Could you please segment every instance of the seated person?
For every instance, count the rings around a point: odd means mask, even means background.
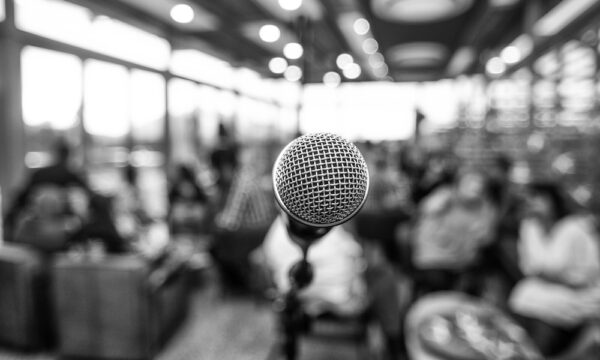
[[[208,201],[208,197],[206,193],[198,183],[193,169],[185,165],[178,165],[176,177],[174,178],[168,193],[169,203],[169,210],[168,217],[171,228],[175,232],[190,230],[199,232],[201,229],[206,227]]]
[[[468,169],[459,174],[454,185],[440,188],[423,200],[413,237],[413,265],[416,270],[416,295],[426,292],[444,290],[456,290],[459,285],[475,291],[476,281],[473,277],[474,269],[481,260],[482,249],[492,241],[496,217],[496,211],[487,194],[485,177],[481,173]]]
[[[401,310],[393,271],[389,268],[367,266],[363,258],[362,249],[351,233],[347,231],[341,226],[337,226],[309,248],[308,259],[314,270],[314,278],[310,285],[301,291],[300,296],[303,301],[304,309],[307,314],[314,317],[323,314],[333,314],[344,317],[361,315],[368,311],[378,323],[386,336],[388,350],[395,353],[403,343],[400,338]],[[269,269],[277,289],[284,293],[289,287],[288,271],[302,256],[301,250],[291,239],[282,218],[278,217],[271,226],[262,245],[257,251],[262,256],[264,265]]]
[[[32,192],[28,205],[21,209],[19,217],[15,221],[13,241],[30,245],[42,251],[49,252],[65,250],[72,235],[80,230],[83,224],[84,219],[78,214],[72,211],[68,199],[68,190],[54,185],[37,186]]]
[[[537,183],[529,186],[527,201],[527,215],[520,225],[519,253],[521,270],[525,276],[514,288],[509,299],[509,306],[517,318],[528,331],[543,353],[548,356],[555,355],[567,348],[588,319],[598,317],[600,313],[600,253],[597,224],[592,216],[583,216],[569,211],[564,198],[556,185],[547,183]]]
[[[70,167],[70,156],[71,152],[69,147],[64,141],[60,141],[55,144],[54,151],[54,161],[53,165],[33,170],[25,184],[18,192],[7,212],[5,220],[5,237],[9,240],[14,236],[13,231],[16,223],[22,215],[21,212],[29,208],[33,197],[37,196],[36,189],[43,187],[48,185],[65,189],[70,188],[77,188],[81,189],[85,192],[90,192],[88,185],[80,175]]]

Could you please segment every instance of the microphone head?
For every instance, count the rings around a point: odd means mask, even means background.
[[[273,172],[273,181],[276,198],[278,203],[285,213],[298,222],[311,227],[331,227],[345,222],[354,216],[360,209],[366,200],[369,184],[368,170],[364,158],[356,146],[338,135],[327,133],[316,133],[302,136],[296,139],[286,146],[279,155],[274,165]]]

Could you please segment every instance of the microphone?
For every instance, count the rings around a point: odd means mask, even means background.
[[[279,155],[273,167],[273,184],[277,202],[283,212],[288,231],[292,239],[304,249],[327,233],[333,227],[349,220],[360,210],[367,197],[369,182],[368,170],[363,156],[354,144],[337,135],[328,133],[316,133],[302,136],[294,140],[285,147]]]

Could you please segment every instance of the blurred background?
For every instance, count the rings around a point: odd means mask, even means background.
[[[600,81],[600,2],[595,0],[152,0],[0,0],[0,200],[2,215],[0,245],[0,359],[54,359],[58,357],[124,359],[264,359],[281,357],[280,343],[285,334],[278,319],[289,266],[299,254],[278,228],[270,171],[280,150],[299,135],[330,131],[355,143],[365,157],[371,175],[371,193],[363,211],[332,239],[315,252],[316,263],[329,265],[305,296],[308,328],[301,331],[299,358],[390,359],[518,359],[541,356],[559,359],[594,359],[600,345],[596,316],[600,314],[600,243],[596,217],[600,211]],[[504,315],[532,339],[514,338],[514,343],[532,343],[523,353],[501,330],[484,327],[480,312]],[[549,314],[583,308],[569,319],[557,319],[523,304],[556,294],[532,279],[548,280],[564,302],[548,304]],[[467,297],[474,309],[456,309]],[[467,352],[443,352],[451,343]],[[423,320],[416,306],[425,298]]]

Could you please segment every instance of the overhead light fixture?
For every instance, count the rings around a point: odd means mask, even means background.
[[[261,40],[268,43],[272,43],[280,39],[281,33],[280,29],[276,25],[270,24],[266,24],[262,26],[261,27],[259,31],[259,36]]]
[[[446,71],[450,76],[457,76],[466,72],[476,59],[476,53],[474,49],[470,47],[464,46],[456,50],[453,55],[449,61],[447,66]]]
[[[293,65],[291,66],[290,66],[285,70],[284,75],[285,79],[291,82],[295,82],[299,81],[302,77],[302,70],[297,66]]]
[[[499,57],[494,57],[490,59],[489,59],[486,65],[486,71],[491,75],[499,75],[503,74],[506,70],[506,66],[502,59]]]
[[[378,44],[376,40],[372,38],[368,38],[363,41],[362,47],[365,53],[369,54],[373,54],[377,52],[379,47]]]
[[[176,22],[183,24],[189,23],[193,20],[195,16],[193,8],[187,4],[182,3],[176,5],[171,8],[170,15],[172,19]]]
[[[516,46],[510,45],[501,50],[500,57],[506,64],[513,64],[517,63],[521,60],[522,56],[520,51]]]
[[[383,78],[387,76],[389,72],[388,66],[386,64],[382,64],[382,65],[373,69],[373,73],[376,77],[381,78]]]
[[[284,56],[292,60],[299,59],[303,54],[303,46],[298,43],[289,43],[284,46],[283,51]]]
[[[354,61],[353,57],[349,54],[345,53],[341,53],[336,59],[336,65],[342,70],[343,70],[349,65],[353,63]]]
[[[383,55],[380,53],[377,53],[370,55],[368,59],[369,65],[374,68],[378,68],[385,64],[385,60]]]
[[[362,18],[359,18],[354,21],[353,26],[354,31],[359,35],[365,35],[369,32],[370,28],[370,24],[366,19]]]
[[[341,77],[337,72],[331,71],[326,73],[325,73],[323,77],[323,82],[326,86],[334,88],[338,86],[341,82]]]
[[[302,0],[279,0],[279,4],[282,9],[289,11],[294,11],[298,9],[302,6]]]
[[[593,5],[597,4],[597,0],[565,0],[560,2],[534,24],[533,29],[534,35],[546,37],[552,36],[557,34],[569,24],[573,22]]]
[[[351,79],[351,80],[356,79],[360,76],[362,71],[360,66],[356,63],[352,63],[347,66],[347,67],[343,69],[343,73],[346,78]]]
[[[284,58],[280,57],[273,57],[269,62],[269,67],[270,71],[276,74],[280,74],[284,73],[288,66],[288,63]]]

